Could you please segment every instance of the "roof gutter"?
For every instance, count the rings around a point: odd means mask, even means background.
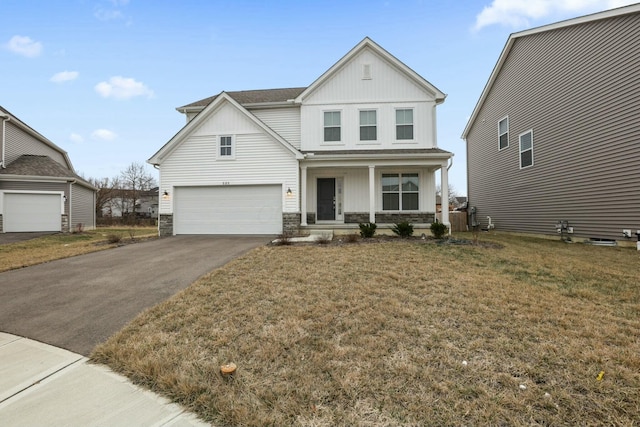
[[[6,121],[10,120],[10,118],[7,114],[0,113],[0,120],[2,120],[2,143],[1,152],[2,154],[0,160],[0,167],[4,169],[5,168],[6,168],[5,160],[6,142],[6,124],[5,126]]]

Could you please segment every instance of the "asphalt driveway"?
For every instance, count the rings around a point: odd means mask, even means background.
[[[128,245],[108,250],[0,273],[0,331],[33,339],[88,356],[94,347],[116,332],[140,313],[185,288],[201,276],[255,247],[265,244],[270,240],[265,236],[178,236]]]

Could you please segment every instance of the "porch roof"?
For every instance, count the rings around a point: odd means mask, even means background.
[[[438,148],[424,149],[414,148],[416,149],[372,149],[350,150],[333,150],[311,151],[302,151],[306,161],[312,162],[317,161],[362,161],[369,161],[373,160],[377,162],[391,161],[396,162],[400,161],[421,162],[425,161],[438,162],[445,161],[453,157],[453,153]]]

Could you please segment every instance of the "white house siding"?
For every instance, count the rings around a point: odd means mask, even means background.
[[[167,190],[172,195],[174,186],[205,186],[275,184],[283,185],[283,212],[298,212],[297,197],[284,197],[284,193],[290,188],[294,194],[298,195],[298,165],[294,154],[278,141],[266,134],[254,123],[230,105],[226,104],[217,111],[190,136],[184,141],[162,162],[160,172],[160,194]],[[218,135],[234,135],[235,151],[235,159],[217,159],[217,139]],[[166,199],[160,196],[160,214],[173,213],[173,200],[171,196]]]
[[[67,164],[63,154],[47,145],[21,129],[10,121],[5,121],[6,129],[6,151],[5,160],[8,165],[22,155],[26,154],[33,155],[44,155],[48,156],[68,169],[71,165]]]
[[[302,151],[310,151],[344,149],[349,150],[364,149],[432,148],[437,147],[435,121],[435,97],[393,66],[367,49],[342,68],[324,84],[303,100],[301,110],[302,130]],[[396,123],[395,112],[396,108],[414,108],[414,139],[396,141]],[[377,141],[359,141],[359,110],[372,109],[377,111]],[[324,111],[341,111],[341,142],[324,142]],[[371,79],[363,79],[363,68],[365,64],[370,65]]]
[[[71,187],[71,211],[70,226],[72,230],[78,229],[78,224],[82,224],[82,228],[86,230],[95,229],[95,191],[77,184],[73,184]]]
[[[360,168],[308,168],[307,183],[308,187],[307,194],[307,212],[316,212],[317,195],[316,190],[316,178],[342,178],[344,193],[343,205],[344,212],[369,212],[369,170],[368,165]],[[419,173],[420,183],[419,210],[423,212],[435,212],[436,199],[435,190],[435,177],[432,169],[416,167],[376,167],[375,172],[375,204],[377,213],[382,211],[382,190],[381,177],[383,173]]]
[[[252,113],[273,130],[298,149],[300,149],[301,143],[300,114],[300,106],[295,107],[275,108],[251,110]]]

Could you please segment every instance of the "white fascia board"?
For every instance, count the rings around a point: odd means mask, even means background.
[[[62,177],[42,176],[26,175],[4,174],[0,174],[0,181],[19,181],[42,182],[72,182],[78,180],[73,177]]]
[[[640,12],[640,3],[632,5],[618,8],[579,17],[558,22],[534,28],[514,33],[510,35],[492,72],[465,128],[461,137],[465,141],[471,127],[475,121],[479,112],[499,73],[516,39],[535,34],[599,20],[634,13]]]
[[[369,48],[407,76],[425,90],[434,96],[436,103],[442,103],[446,97],[444,93],[402,62],[368,37],[366,37],[337,62],[325,72],[300,94],[295,99],[295,103],[302,103],[304,99],[316,90],[335,74],[359,53],[366,48]]]

